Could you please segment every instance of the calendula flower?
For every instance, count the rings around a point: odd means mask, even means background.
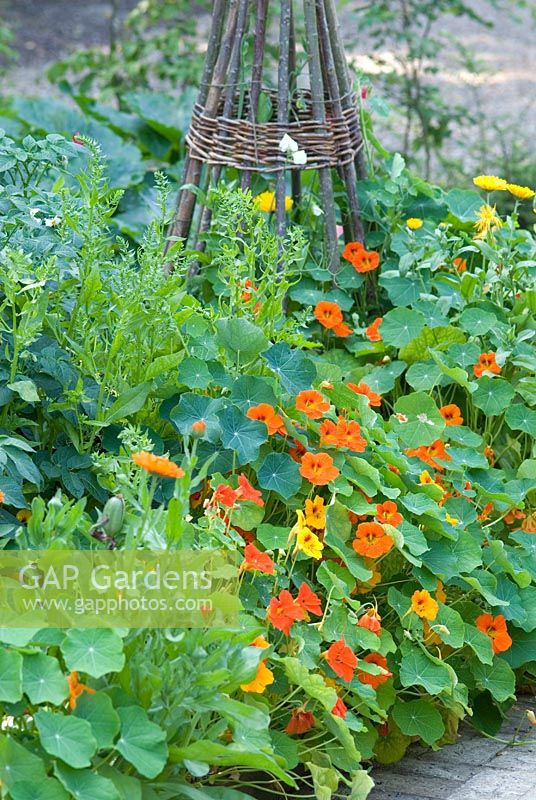
[[[244,560],[241,566],[241,571],[257,571],[261,573],[273,575],[275,571],[275,565],[271,557],[266,553],[260,551],[255,545],[250,543],[246,545],[244,552]]]
[[[534,191],[528,187],[509,183],[506,188],[514,196],[519,199],[529,199],[535,196],[535,191]]]
[[[293,711],[290,719],[285,729],[286,733],[293,736],[293,734],[300,735],[309,731],[315,724],[315,719],[312,712],[306,711],[303,707]]]
[[[303,607],[294,599],[289,591],[285,589],[280,592],[279,597],[273,597],[271,600],[267,610],[267,618],[274,628],[282,631],[286,636],[290,636],[290,630],[295,621],[303,620],[305,615]]]
[[[381,633],[381,618],[375,608],[371,608],[361,616],[357,623],[358,627],[366,629],[378,635]]]
[[[315,390],[302,390],[296,397],[295,405],[297,410],[302,411],[305,415],[311,419],[319,419],[330,409],[330,403],[326,401],[322,394]]]
[[[313,500],[309,499],[305,499],[305,520],[308,527],[317,530],[324,530],[326,523],[326,515],[324,501],[321,496],[316,495]]]
[[[403,520],[402,516],[398,511],[397,505],[392,501],[386,501],[380,504],[377,504],[376,509],[376,517],[379,523],[389,524],[395,527],[401,524]]]
[[[372,342],[377,342],[383,340],[379,331],[379,327],[383,321],[383,317],[377,317],[365,330],[365,336]]]
[[[507,181],[496,176],[490,175],[481,175],[473,178],[473,183],[478,187],[487,192],[496,191],[503,191],[507,189],[508,185]]]
[[[433,598],[427,590],[416,590],[411,597],[411,610],[421,618],[429,620],[434,620],[438,614],[439,608],[437,601]]]
[[[358,678],[360,682],[371,686],[376,689],[392,677],[392,673],[389,671],[386,658],[378,653],[370,653],[362,660],[368,664],[373,664],[380,668],[381,672],[382,673],[374,675],[359,669]]]
[[[483,353],[479,356],[479,360],[477,364],[473,366],[474,375],[479,379],[484,373],[501,374],[502,368],[496,363],[496,354],[492,351],[487,353]]]
[[[349,389],[350,389],[356,393],[367,397],[368,401],[368,405],[371,407],[381,407],[381,395],[373,391],[369,388],[367,384],[363,383],[357,384],[352,383],[348,383],[347,385]]]
[[[341,718],[344,719],[348,710],[344,703],[340,697],[338,697],[336,702],[334,706],[331,711],[332,714]]]
[[[296,548],[308,556],[317,559],[321,559],[324,546],[323,542],[319,539],[317,535],[307,527],[302,527],[297,535]]]
[[[311,483],[314,485],[325,485],[336,479],[340,473],[338,468],[334,466],[333,460],[329,454],[323,453],[314,454],[306,451],[301,460],[300,474]]]
[[[343,314],[341,308],[337,303],[329,301],[321,301],[315,306],[314,315],[318,322],[324,327],[332,330],[343,323]]]
[[[69,689],[69,706],[73,711],[76,707],[77,699],[84,693],[94,694],[96,690],[89,687],[78,680],[78,672],[71,672],[67,678]]]
[[[380,524],[376,522],[365,522],[359,524],[356,531],[356,537],[352,543],[353,549],[360,555],[370,558],[377,558],[389,552],[394,545],[394,541],[391,536],[386,533],[384,527]]]
[[[447,426],[456,425],[463,425],[463,419],[460,408],[455,404],[449,404],[438,409],[445,422]]]
[[[506,651],[512,646],[512,640],[508,632],[505,618],[502,614],[495,617],[486,613],[479,616],[475,621],[476,626],[479,630],[487,635],[491,640],[493,651],[495,654]]]
[[[367,251],[364,249],[354,255],[351,264],[358,273],[366,273],[374,270],[378,268],[380,261],[379,253],[376,251]]]
[[[262,493],[254,488],[250,483],[245,475],[241,474],[238,477],[238,494],[241,499],[249,501],[260,507],[264,507],[264,502],[262,499]]]
[[[166,457],[162,456],[158,456],[145,451],[141,451],[132,454],[132,460],[135,464],[148,472],[162,477],[177,478],[183,477],[185,473],[179,466]]]
[[[407,227],[411,230],[416,230],[420,229],[423,225],[423,220],[419,218],[407,218],[406,223]]]
[[[503,224],[501,219],[496,213],[496,209],[486,204],[481,206],[476,215],[477,219],[475,226],[477,233],[474,239],[485,239],[491,231],[502,226]]]
[[[321,601],[317,594],[313,592],[305,582],[301,583],[296,601],[302,608],[305,612],[313,614],[317,617],[322,615]]]
[[[357,658],[349,646],[347,646],[343,637],[333,643],[324,654],[324,657],[333,671],[344,680],[348,682],[352,680],[357,663]]]
[[[264,692],[268,685],[271,685],[274,681],[273,673],[266,665],[266,660],[261,660],[258,665],[257,669],[257,673],[254,679],[250,683],[242,684],[240,688],[245,692],[260,693]],[[266,649],[270,646],[268,642],[261,635],[252,642],[250,646]]]
[[[257,210],[267,213],[276,211],[276,197],[274,192],[270,191],[266,191],[261,193],[254,198],[254,205]],[[285,196],[285,211],[290,211],[293,206],[293,199],[289,196]]]
[[[262,422],[267,426],[268,434],[271,435],[278,433],[286,435],[283,419],[269,403],[262,403],[258,405],[250,407],[246,412],[246,416],[250,419]]]

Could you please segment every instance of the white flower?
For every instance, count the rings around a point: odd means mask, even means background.
[[[291,153],[296,153],[298,150],[298,143],[294,140],[287,134],[284,134],[279,144],[279,150],[283,153],[287,154]]]
[[[293,160],[296,165],[305,165],[307,162],[307,155],[305,150],[298,150],[294,152],[292,156]]]
[[[324,214],[324,213],[323,209],[318,206],[317,204],[313,204],[311,208],[312,212],[314,216],[318,217]]]
[[[57,216],[53,216],[55,217],[45,219],[45,225],[48,227],[57,227],[61,222],[61,217]]]
[[[29,210],[30,216],[34,219],[36,219],[37,215],[42,212],[37,208],[30,208]]]

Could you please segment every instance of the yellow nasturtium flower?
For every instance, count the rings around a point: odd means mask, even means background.
[[[313,500],[307,499],[305,502],[305,518],[307,526],[316,530],[321,530],[325,528],[326,522],[326,516],[324,502],[323,498],[317,495]]]

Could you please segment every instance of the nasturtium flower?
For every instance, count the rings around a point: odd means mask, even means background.
[[[241,499],[249,501],[260,507],[264,507],[264,503],[261,492],[253,487],[245,475],[241,474],[238,477],[238,494]]]
[[[377,317],[371,324],[366,327],[365,332],[365,336],[372,342],[378,342],[382,340],[382,338],[379,329],[384,317]]]
[[[380,504],[377,504],[376,509],[376,517],[379,523],[389,524],[395,527],[401,524],[403,520],[403,516],[399,513],[397,505],[392,501],[386,501]]]
[[[374,633],[379,635],[381,632],[381,618],[375,608],[370,608],[360,618],[357,623],[357,626],[369,630]]]
[[[463,425],[463,419],[460,408],[455,404],[449,404],[440,408],[439,411],[444,420],[447,426],[456,425]]]
[[[344,447],[355,452],[363,452],[366,448],[367,442],[361,435],[361,429],[359,423],[352,421],[347,421],[340,415],[336,424],[330,420],[325,420],[322,424],[319,429],[321,445],[330,445],[338,447]]]
[[[315,719],[312,712],[307,711],[302,707],[293,711],[290,719],[285,729],[286,733],[293,736],[293,734],[300,735],[309,731],[315,724]]]
[[[266,665],[266,660],[261,660],[258,665],[256,676],[250,683],[242,684],[240,688],[245,692],[260,693],[264,692],[268,685],[271,685],[274,681],[274,677],[273,673]],[[264,649],[270,646],[268,642],[262,636],[258,636],[251,644],[252,646]]]
[[[321,601],[317,594],[311,590],[307,583],[302,582],[297,595],[296,601],[302,608],[306,612],[318,616],[322,615]]]
[[[317,530],[324,530],[326,523],[326,512],[323,498],[317,494],[313,499],[305,499],[305,520],[308,527]]]
[[[206,422],[200,419],[192,423],[191,429],[191,433],[194,438],[199,438],[205,434],[206,430]]]
[[[255,571],[267,574],[273,575],[275,571],[275,565],[271,557],[266,553],[259,550],[254,544],[251,543],[246,545],[244,552],[244,560],[241,566],[241,570],[246,571]]]
[[[512,195],[519,199],[529,199],[535,196],[536,192],[528,187],[509,183],[506,188]]]
[[[491,466],[494,466],[496,461],[495,454],[492,448],[488,446],[487,445],[484,449],[484,454]]]
[[[434,620],[438,614],[439,608],[437,601],[433,598],[427,590],[416,590],[411,597],[411,610],[421,618],[429,620]]]
[[[158,456],[146,451],[140,451],[132,454],[132,461],[137,465],[149,473],[163,477],[176,478],[180,478],[184,476],[184,471],[176,464],[166,457],[162,456]]]
[[[363,658],[363,661],[368,664],[373,664],[380,668],[381,672],[382,673],[373,675],[363,670],[358,670],[358,678],[360,682],[371,686],[375,689],[387,681],[392,677],[392,673],[388,670],[387,660],[384,656],[378,653],[371,653]]]
[[[332,714],[341,718],[344,719],[348,710],[342,699],[339,696],[334,706],[331,711]]]
[[[276,211],[276,196],[274,192],[270,191],[266,191],[261,193],[254,198],[254,207],[258,210],[266,213]],[[289,196],[285,196],[285,211],[290,211],[293,206],[293,199]]]
[[[419,479],[420,485],[430,485],[440,489],[442,488],[440,484],[434,480],[434,479],[426,469],[420,473]]]
[[[73,711],[76,707],[77,700],[83,693],[94,694],[96,690],[78,681],[78,672],[75,671],[70,673],[67,679],[69,690],[69,706]]]
[[[280,593],[278,597],[273,597],[270,602],[267,611],[267,618],[274,628],[282,631],[285,635],[289,636],[291,628],[295,621],[303,620],[305,615],[304,609],[292,596],[288,590],[284,589]]]
[[[414,217],[406,219],[406,223],[407,227],[411,230],[416,230],[420,229],[423,225],[423,220],[420,218],[412,218]]]
[[[492,502],[488,502],[483,508],[481,512],[477,516],[478,521],[484,521],[488,520],[494,507]]]
[[[296,397],[295,405],[297,410],[302,411],[305,415],[311,419],[319,419],[330,409],[330,403],[326,401],[322,394],[315,390],[302,390]]]
[[[379,253],[376,251],[368,251],[364,249],[354,255],[351,262],[356,271],[361,274],[372,271],[378,268],[380,261]]]
[[[475,226],[477,233],[474,239],[485,239],[491,231],[502,226],[503,225],[502,221],[496,212],[495,208],[486,204],[481,206],[476,215],[477,219]]]
[[[302,529],[307,527],[304,513],[300,508],[296,512],[297,517],[297,521],[291,529],[289,537],[289,543],[293,541],[295,537],[297,537],[299,533]]]
[[[467,269],[467,261],[463,258],[459,257],[454,259],[453,263],[458,273],[464,273]]]
[[[296,543],[296,548],[308,556],[317,559],[321,559],[324,545],[317,535],[307,527],[302,527],[298,533]]]
[[[328,301],[321,301],[316,304],[314,311],[314,315],[318,322],[324,327],[328,329],[334,329],[343,323],[343,314],[341,308],[336,302]]]
[[[505,617],[501,614],[494,617],[490,614],[486,613],[477,617],[475,621],[476,626],[479,630],[487,635],[491,640],[493,651],[495,654],[506,651],[512,646],[512,640],[508,632]]]
[[[275,409],[269,403],[262,403],[255,406],[251,406],[246,412],[246,416],[250,419],[262,422],[267,426],[268,434],[273,435],[279,433],[286,436],[286,431],[282,417],[276,413]]]
[[[473,183],[479,188],[487,192],[497,191],[503,191],[507,189],[508,185],[506,180],[493,175],[481,175],[473,178]]]
[[[444,444],[441,440],[437,439],[431,445],[425,446],[421,446],[417,448],[409,448],[404,452],[410,457],[416,457],[436,470],[440,471],[444,470],[444,466],[438,463],[435,459],[440,459],[443,461],[452,461],[451,457],[447,452]]]
[[[334,334],[342,338],[345,338],[352,334],[353,332],[352,328],[351,328],[343,322],[336,326],[332,329]]]
[[[363,522],[358,525],[356,532],[356,537],[352,543],[353,549],[360,555],[370,558],[377,558],[389,552],[394,545],[394,541],[391,536],[387,534],[383,526],[376,522]]]
[[[371,407],[381,407],[381,395],[371,390],[366,383],[355,384],[350,382],[347,385],[348,388],[354,392],[363,396],[367,397],[368,401],[368,405]]]
[[[347,243],[344,248],[342,253],[342,257],[349,262],[352,263],[357,256],[365,250],[365,249],[362,243],[358,241]]]
[[[443,582],[438,579],[437,581],[435,593],[436,598],[439,602],[446,603],[447,597],[444,587]]]
[[[496,363],[496,354],[493,352],[488,352],[480,354],[478,363],[473,366],[474,375],[479,379],[484,373],[501,374],[502,368]]]
[[[225,484],[219,484],[216,488],[210,503],[211,506],[216,505],[221,505],[227,508],[237,508],[236,503],[239,497],[238,492],[230,486]]]
[[[459,522],[460,521],[456,518],[451,516],[450,514],[446,513],[445,520],[446,518],[446,522],[453,526],[456,526]]]
[[[357,663],[357,658],[349,646],[347,646],[343,637],[333,643],[323,655],[331,668],[339,677],[348,682],[352,680]]]
[[[0,504],[4,503],[6,498],[6,496],[4,492],[0,490]]]
[[[314,454],[307,451],[301,459],[301,465],[299,471],[301,475],[314,485],[325,485],[336,479],[340,473],[338,468],[334,466],[333,460],[329,454],[325,453]]]

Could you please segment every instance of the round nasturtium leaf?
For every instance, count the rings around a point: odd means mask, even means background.
[[[61,645],[61,649],[67,666],[70,671],[84,672],[96,678],[100,677],[109,672],[118,672],[123,668],[125,659],[122,639],[114,630],[101,628],[95,629],[72,629],[68,631]]]
[[[257,471],[258,482],[262,489],[274,491],[286,499],[292,497],[301,488],[302,480],[299,470],[298,464],[292,460],[288,454],[280,453],[270,453],[266,457],[262,464]]]
[[[380,327],[380,333],[385,344],[394,346],[398,348],[408,345],[411,341],[417,337],[423,328],[425,323],[425,319],[423,313],[406,308],[396,308],[386,313]]]
[[[57,659],[42,653],[25,654],[23,664],[23,691],[28,697],[31,703],[37,705],[45,702],[49,702],[55,705],[60,705],[67,697],[69,693],[68,682],[58,663]]]
[[[484,376],[478,380],[478,385],[472,396],[472,399],[475,406],[483,411],[486,416],[496,416],[504,411],[510,404],[516,392],[509,382],[501,378],[492,378],[488,376]]]
[[[45,751],[51,755],[60,758],[67,764],[75,768],[87,767],[91,765],[91,760],[97,749],[97,742],[93,736],[90,724],[86,721],[78,718],[40,709],[35,716],[35,720],[40,737],[41,744]]]
[[[427,744],[432,745],[444,735],[445,727],[440,712],[433,704],[423,699],[419,699],[406,702],[396,702],[392,714],[395,721],[403,733],[410,736],[418,736]]]

